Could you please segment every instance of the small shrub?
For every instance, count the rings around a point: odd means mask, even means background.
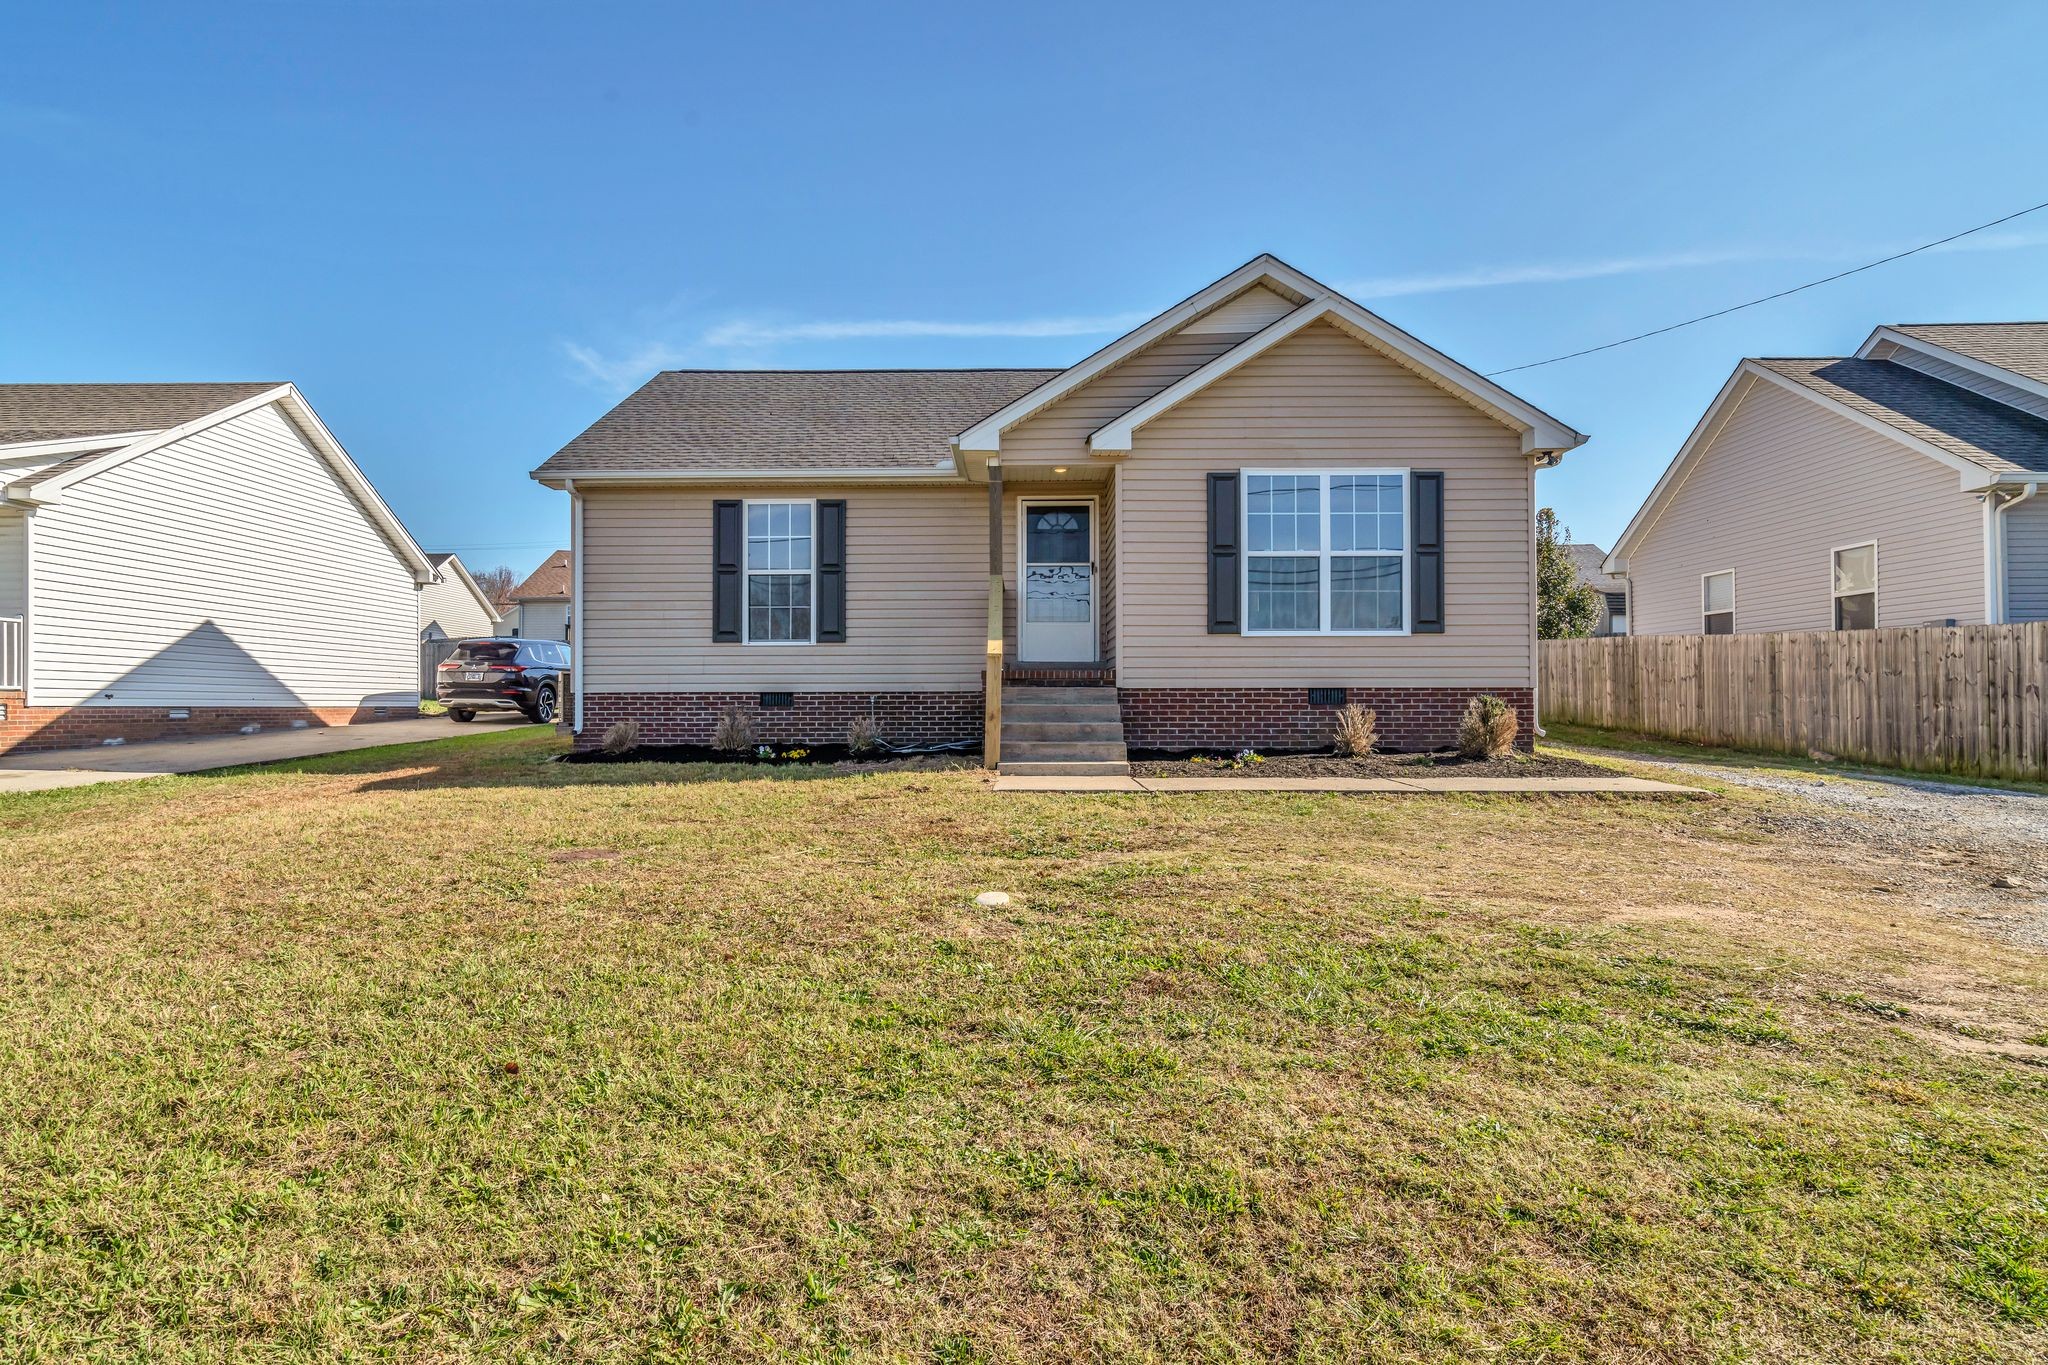
[[[775,758],[775,752],[771,745],[762,744],[757,746],[755,750],[755,756],[758,760],[765,761]]]
[[[601,748],[605,754],[617,756],[627,753],[640,746],[640,731],[636,721],[622,719],[608,727],[602,739]]]
[[[1518,720],[1512,708],[1497,696],[1482,694],[1472,698],[1459,725],[1457,747],[1461,756],[1473,759],[1493,759],[1510,751],[1518,731]]]
[[[1379,739],[1376,726],[1376,712],[1353,703],[1346,705],[1337,712],[1333,725],[1332,741],[1338,755],[1350,757],[1363,757],[1375,752]]]
[[[712,741],[714,749],[724,751],[744,751],[756,747],[756,740],[753,720],[742,708],[735,704],[728,707],[719,717]]]
[[[856,715],[847,725],[846,742],[850,754],[857,757],[869,755],[879,750],[881,742],[879,726],[871,715]]]

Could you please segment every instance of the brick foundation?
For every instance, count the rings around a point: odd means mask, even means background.
[[[1307,689],[1197,688],[1125,689],[1119,692],[1126,743],[1133,749],[1185,750],[1207,748],[1314,749],[1327,746],[1336,706],[1310,706]],[[1531,688],[1354,688],[1347,689],[1347,700],[1376,712],[1382,746],[1393,751],[1426,751],[1452,744],[1460,717],[1473,696],[1488,692],[1514,707],[1520,723],[1516,746],[1527,751],[1534,743],[1534,694]]]
[[[0,692],[5,718],[0,720],[0,752],[88,747],[115,737],[129,742],[234,733],[253,723],[267,730],[289,728],[297,721],[322,726],[418,717],[417,704],[382,707],[194,707],[184,708],[108,706],[25,707],[21,692]],[[190,712],[186,720],[169,719],[172,708]]]
[[[575,742],[579,749],[597,748],[611,724],[630,719],[638,724],[642,745],[710,744],[720,715],[735,703],[752,718],[757,736],[766,744],[843,745],[850,720],[872,712],[885,739],[896,744],[979,743],[982,736],[983,695],[980,690],[937,692],[793,692],[790,708],[761,707],[759,692],[591,692],[583,698],[583,727]]]

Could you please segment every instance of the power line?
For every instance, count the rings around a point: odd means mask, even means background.
[[[1619,340],[1538,361],[1486,373],[1488,378],[1545,366],[1634,343],[1786,297],[1932,249],[2047,208],[2048,200],[1936,240],[1818,279],[1751,300]]]

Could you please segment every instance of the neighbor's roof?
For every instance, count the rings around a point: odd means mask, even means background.
[[[1894,324],[1888,329],[2041,383],[2048,383],[2048,321],[1997,323]]]
[[[570,551],[560,550],[552,554],[509,594],[516,601],[567,599],[571,597],[572,575]]]
[[[0,384],[0,444],[66,439],[159,430],[179,425],[280,386],[276,381],[220,383]]]
[[[542,479],[598,472],[747,471],[798,468],[827,470],[936,469],[950,462],[952,436],[1061,372],[1053,369],[805,371],[668,371],[656,375],[544,463],[534,474]]]
[[[1754,363],[1790,381],[1958,457],[1998,473],[2048,473],[2048,420],[1890,361],[1844,358],[1758,358]]]
[[[1621,576],[1608,573],[1603,567],[1608,552],[1596,545],[1583,543],[1571,543],[1564,546],[1574,565],[1580,581],[1603,591],[1622,586],[1623,582]]]

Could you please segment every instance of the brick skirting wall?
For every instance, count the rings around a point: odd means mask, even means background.
[[[111,738],[134,741],[234,733],[253,723],[266,730],[291,728],[299,720],[311,725],[343,725],[389,719],[411,719],[419,716],[416,704],[377,708],[346,706],[330,707],[194,707],[184,708],[108,706],[24,707],[21,692],[0,692],[5,718],[0,720],[0,753],[93,746]],[[171,709],[189,711],[189,719],[169,719]]]
[[[1274,750],[1322,748],[1328,744],[1336,706],[1309,705],[1307,688],[1197,688],[1125,689],[1119,692],[1126,744],[1133,749],[1175,750],[1249,747]],[[1426,751],[1453,744],[1459,720],[1472,697],[1486,692],[1499,697],[1515,708],[1520,724],[1515,746],[1526,751],[1534,744],[1534,694],[1532,688],[1354,688],[1346,689],[1348,701],[1376,712],[1382,747],[1394,751]]]
[[[597,748],[611,724],[630,719],[638,724],[642,745],[710,744],[720,715],[735,703],[752,718],[757,736],[766,744],[845,744],[848,723],[857,715],[873,714],[884,739],[897,744],[979,743],[982,736],[983,694],[977,690],[930,692],[792,692],[790,707],[761,707],[759,692],[589,692],[583,697],[583,725],[575,744],[581,749]]]

